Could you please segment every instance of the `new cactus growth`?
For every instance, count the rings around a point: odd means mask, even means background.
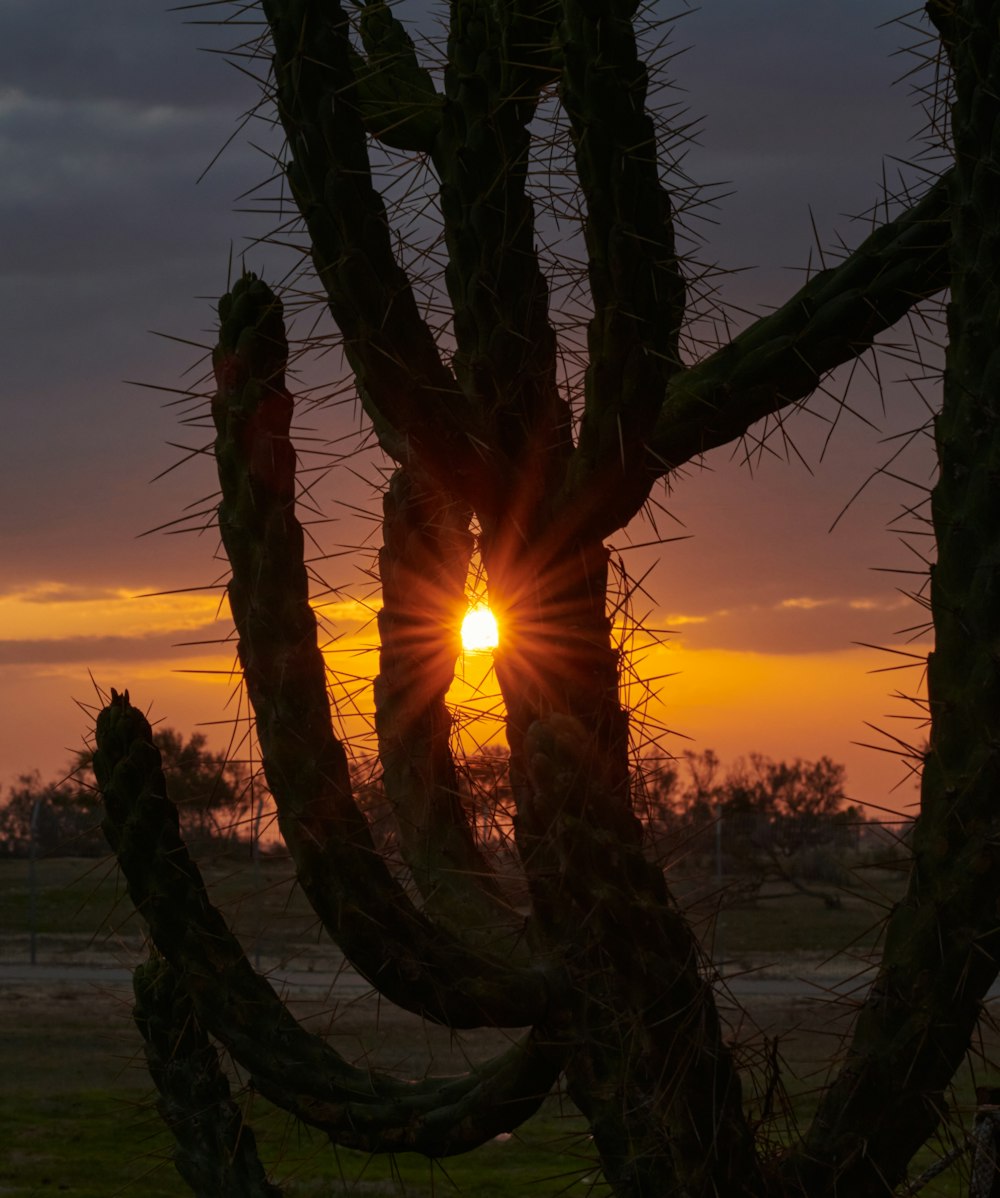
[[[272,89],[288,140],[287,179],[312,246],[312,259],[374,432],[397,468],[384,494],[380,668],[374,691],[381,764],[417,899],[382,860],[352,792],[346,752],[334,732],[298,520],[282,303],[260,279],[246,274],[220,303],[213,412],[220,483],[219,528],[232,571],[229,598],[268,783],[302,889],[351,964],[392,1002],[452,1028],[522,1027],[508,1051],[458,1078],[406,1082],[353,1066],[291,1016],[212,906],[182,840],[147,723],[118,693],[99,719],[95,765],[107,808],[106,830],[158,954],[137,976],[137,1010],[186,1179],[224,1155],[250,1193],[270,1193],[247,1136],[234,1156],[232,1104],[208,1036],[223,1046],[269,1099],[343,1144],[375,1151],[463,1152],[525,1120],[559,1080],[588,1121],[607,1181],[617,1196],[873,1196],[891,1192],[943,1114],[943,1093],[966,1051],[1000,956],[996,851],[1000,710],[1000,424],[996,402],[1000,186],[993,136],[1000,90],[1000,49],[991,6],[973,0],[929,5],[955,69],[955,166],[920,199],[717,351],[687,365],[677,349],[688,300],[674,235],[675,200],[664,180],[630,2],[452,0],[442,93],[384,0],[363,2],[357,39],[338,0],[261,0],[273,44]],[[802,1141],[765,1154],[756,1140],[695,936],[644,848],[629,783],[628,729],[608,608],[608,537],[640,511],[657,479],[808,396],[827,371],[858,356],[914,305],[952,281],[951,340],[937,439],[941,470],[932,505],[939,552],[931,598],[938,643],[928,669],[931,729],[910,892],[889,922],[883,967],[858,1017],[850,1050]],[[506,712],[517,845],[532,900],[528,918],[512,908],[459,803],[448,706],[473,523],[505,633],[495,661]],[[558,347],[529,177],[534,118],[555,95],[564,110],[576,174],[592,307],[581,421],[558,383]],[[437,180],[455,353],[446,357],[398,257],[369,156],[371,143],[425,158]],[[186,1117],[172,1079],[188,1070],[209,1114],[197,1124]]]

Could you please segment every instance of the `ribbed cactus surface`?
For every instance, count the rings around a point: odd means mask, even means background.
[[[395,466],[383,502],[379,671],[373,698],[384,781],[408,875],[383,860],[352,792],[346,749],[335,734],[300,525],[283,304],[263,281],[247,273],[220,303],[213,410],[220,489],[218,528],[232,570],[228,594],[268,784],[301,887],[345,957],[391,1002],[452,1028],[512,1027],[511,1048],[460,1077],[408,1081],[351,1064],[293,1017],[214,908],[184,844],[147,721],[117,692],[98,721],[95,767],[107,808],[106,831],[155,946],[136,978],[136,1014],[184,1175],[196,1192],[272,1194],[219,1064],[218,1043],[269,1100],[348,1147],[442,1155],[465,1151],[529,1118],[559,1080],[587,1120],[606,1180],[619,1197],[873,1198],[891,1191],[942,1116],[944,1091],[962,1058],[999,960],[995,798],[1000,780],[1000,508],[997,382],[1000,42],[993,8],[979,0],[929,4],[955,71],[955,167],[918,200],[713,353],[692,365],[679,355],[689,290],[675,232],[678,204],[649,103],[633,0],[451,0],[444,62],[430,68],[385,0],[261,0],[271,37],[273,93],[287,139],[286,177],[368,421]],[[765,1152],[743,1107],[741,1083],[696,937],[645,849],[629,783],[629,716],[619,698],[620,653],[612,637],[606,540],[639,513],[658,479],[808,397],[828,371],[863,354],[876,337],[952,281],[945,397],[936,432],[940,471],[931,506],[939,553],[931,593],[937,645],[928,667],[931,732],[910,890],[888,923],[883,969],[859,1014],[848,1055],[802,1142]],[[510,749],[516,842],[532,903],[516,911],[474,837],[460,798],[447,693],[452,682],[466,572],[477,547],[505,625],[496,663]],[[543,253],[532,163],[540,111],[559,103],[576,180],[588,362],[580,412],[560,387],[560,333]],[[376,168],[383,155],[418,156],[435,176],[449,320],[429,324],[401,260]]]

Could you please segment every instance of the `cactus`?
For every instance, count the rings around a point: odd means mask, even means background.
[[[1000,314],[998,259],[1000,171],[993,139],[1000,115],[1000,53],[994,9],[985,3],[930,4],[928,10],[939,26],[954,69],[955,101],[951,115],[956,164],[948,180],[952,217],[949,332],[942,407],[934,422],[939,472],[930,503],[938,556],[931,572],[930,602],[936,643],[926,665],[931,732],[922,772],[920,817],[915,829],[908,893],[889,920],[879,976],[860,1011],[850,1051],[840,1077],[826,1094],[812,1133],[793,1169],[807,1187],[836,1165],[853,1193],[874,1191],[876,1168],[898,1177],[918,1145],[935,1129],[944,1108],[944,1088],[963,1060],[1000,959],[997,795],[1000,789],[1000,423],[996,386],[1000,357],[995,331]]]
[[[170,965],[154,951],[146,964],[137,968],[134,975],[135,1006],[133,1015],[145,1043],[148,1068],[160,1094],[159,1111],[179,1144],[175,1160],[178,1172],[196,1194],[217,1195],[221,1198],[280,1198],[280,1190],[268,1182],[256,1151],[256,1140],[231,1097],[229,1083],[220,1066],[217,1050],[200,1026],[188,993]]]
[[[943,1093],[969,1045],[985,992],[998,973],[996,830],[1000,718],[996,366],[998,173],[991,140],[1000,85],[1000,44],[982,0],[929,4],[954,68],[956,164],[923,197],[718,350],[687,366],[677,350],[687,299],[674,239],[675,201],[660,172],[631,0],[453,0],[441,94],[385,0],[362,2],[357,40],[338,0],[261,0],[273,44],[273,92],[288,141],[287,175],[366,415],[397,469],[384,494],[376,722],[385,781],[419,902],[395,880],[353,799],[345,749],[334,733],[298,523],[282,303],[260,279],[246,274],[221,302],[213,411],[220,485],[219,528],[232,570],[229,597],[266,774],[300,883],[326,930],[356,968],[393,1003],[454,1028],[529,1028],[505,1053],[458,1078],[409,1083],[350,1065],[291,1016],[212,906],[181,838],[147,723],[125,694],[115,694],[98,722],[95,767],[107,809],[105,828],[158,954],[137,978],[139,1015],[185,1172],[215,1153],[267,1193],[251,1140],[234,1156],[235,1113],[208,1037],[221,1044],[269,1099],[342,1144],[378,1151],[462,1152],[525,1120],[560,1078],[589,1124],[607,1181],[616,1195],[877,1196],[891,1191],[943,1115]],[[810,395],[827,371],[858,356],[915,304],[952,281],[951,342],[937,440],[941,472],[932,503],[939,553],[931,595],[938,644],[929,664],[931,731],[909,894],[889,920],[883,968],[859,1014],[847,1057],[803,1139],[777,1155],[759,1152],[695,936],[644,848],[628,782],[628,725],[608,610],[608,537],[640,511],[657,479]],[[512,910],[458,803],[446,703],[473,521],[505,635],[495,660],[505,708],[518,846],[532,901],[527,921]],[[558,347],[528,181],[533,120],[553,93],[564,109],[579,188],[592,310],[581,426],[557,383]],[[447,359],[398,260],[369,158],[370,141],[425,157],[437,177],[455,348]],[[196,1079],[208,1116],[186,1118],[163,1061],[171,1054]]]

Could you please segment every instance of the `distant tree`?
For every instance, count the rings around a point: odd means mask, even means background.
[[[842,860],[845,850],[857,847],[859,829],[865,818],[860,808],[847,802],[844,767],[824,757],[817,761],[776,762],[760,754],[753,754],[734,765],[719,790],[717,809],[723,822],[722,844],[731,868],[756,874],[760,880],[777,876],[797,891],[821,899],[828,908],[841,907],[841,896],[833,890],[818,890],[805,884],[805,880],[845,882],[848,876]]]
[[[698,752],[688,751],[672,765],[660,771],[664,782],[647,781],[647,786],[665,787],[672,806],[685,812],[713,812],[721,806],[726,814],[761,813],[791,820],[828,820],[857,810],[848,805],[845,767],[826,756],[812,762],[796,757],[792,762],[776,761],[762,753],[752,753],[725,767],[713,749]]]
[[[252,801],[247,767],[229,759],[224,753],[210,751],[204,733],[195,731],[185,740],[181,732],[165,725],[154,732],[154,742],[161,754],[164,769],[171,782],[172,794],[177,805],[184,835],[202,841],[233,840],[248,836]]]
[[[688,750],[681,757],[687,776],[686,786],[682,775],[675,784],[677,793],[675,803],[681,823],[689,828],[707,825],[715,820],[726,785],[722,772],[722,763],[713,749],[708,749],[698,752]]]
[[[849,804],[845,791],[846,769],[825,756],[814,762],[797,759],[790,763],[774,761],[758,752],[735,763],[716,792],[715,803],[724,816],[753,815],[770,833],[770,843],[787,855],[811,841],[835,839],[839,831],[841,841],[845,839],[845,831],[863,820],[861,808]]]
[[[20,857],[27,856],[33,839],[36,852],[41,856],[67,855],[80,856],[102,855],[108,849],[100,828],[102,810],[99,796],[94,788],[79,784],[71,777],[59,782],[43,782],[38,770],[20,775],[9,789],[0,807],[0,855]]]
[[[661,757],[650,754],[642,756],[633,772],[633,783],[636,805],[652,837],[657,837],[676,827],[682,784],[679,759]]]
[[[472,828],[479,842],[494,853],[509,857],[511,864],[516,861],[512,840],[514,808],[510,779],[509,752],[502,746],[487,746],[478,752],[468,756],[461,762],[458,772],[460,794]]]
[[[399,840],[392,806],[386,794],[380,765],[376,756],[363,756],[350,761],[350,775],[358,808],[364,815],[373,839],[380,853],[388,860],[397,861],[399,857]]]
[[[487,746],[464,758],[456,772],[454,793],[466,814],[474,836],[494,867],[500,871],[519,870],[512,840],[513,803],[509,772],[509,755],[505,747]],[[365,815],[374,839],[383,853],[397,856],[401,848],[396,813],[386,791],[384,777],[377,758],[361,757],[351,762],[350,771],[357,803]]]
[[[672,864],[703,871],[718,865],[717,853],[721,848],[725,873],[755,877],[758,884],[769,875],[778,875],[798,890],[803,890],[802,877],[824,874],[827,880],[844,878],[844,869],[837,861],[846,849],[856,847],[864,813],[847,800],[845,768],[825,756],[816,761],[777,761],[756,752],[725,767],[713,749],[698,752],[689,751],[673,763],[654,770],[644,764],[639,773],[643,780],[650,828],[656,844]],[[837,897],[827,892],[809,891],[831,906],[838,905]]]
[[[75,755],[62,780],[44,782],[37,770],[20,775],[0,803],[0,855],[23,856],[29,852],[33,817],[35,848],[40,855],[102,855],[108,847],[100,828],[103,812],[100,796],[93,779],[92,752],[82,751]],[[176,729],[166,726],[154,732],[153,741],[160,752],[178,805],[181,828],[187,838],[201,843],[231,841],[249,835],[251,799],[248,768],[208,748],[205,735],[195,731],[187,739]]]

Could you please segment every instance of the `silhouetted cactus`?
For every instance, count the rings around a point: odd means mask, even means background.
[[[195,1194],[224,1198],[280,1198],[280,1190],[268,1182],[258,1157],[254,1133],[244,1123],[240,1109],[232,1100],[228,1081],[221,1068],[216,1048],[200,1026],[190,998],[172,967],[154,953],[146,964],[134,970],[135,1006],[133,1016],[145,1043],[148,1069],[160,1095],[158,1109],[177,1140],[175,1162],[179,1173]]]
[[[588,1122],[608,1181],[617,1195],[879,1195],[893,1188],[943,1113],[943,1092],[963,1056],[1000,958],[995,800],[1000,784],[998,411],[996,407],[1000,185],[994,147],[1000,67],[993,6],[970,0],[928,6],[943,30],[956,75],[956,168],[836,266],[815,275],[781,307],[693,366],[678,355],[686,288],[674,241],[674,200],[662,177],[633,28],[634,4],[585,0],[454,0],[441,93],[383,0],[361,4],[359,44],[337,0],[262,0],[273,41],[273,91],[288,140],[287,177],[368,418],[398,468],[386,491],[376,717],[386,787],[421,904],[393,878],[353,800],[345,750],[334,734],[298,524],[282,304],[259,279],[247,274],[221,302],[214,414],[220,483],[219,527],[232,569],[229,597],[268,782],[301,885],[326,929],[357,969],[395,1003],[448,1025],[530,1027],[510,1050],[462,1078],[406,1083],[352,1066],[290,1016],[213,908],[181,840],[146,722],[122,695],[101,714],[95,766],[108,809],[106,830],[162,961],[136,982],[224,1046],[266,1096],[339,1142],[372,1150],[463,1151],[530,1115],[559,1075]],[[607,606],[608,536],[639,512],[656,479],[809,395],[826,371],[857,356],[916,303],[952,278],[951,346],[937,437],[941,471],[932,506],[940,553],[931,591],[938,645],[929,666],[932,729],[910,891],[889,922],[883,969],[860,1013],[851,1049],[803,1142],[765,1160],[759,1154],[694,935],[644,849],[629,790],[628,733]],[[495,660],[506,712],[517,843],[533,903],[527,921],[510,909],[458,802],[447,705],[473,519],[505,637]],[[557,348],[528,179],[532,119],[554,90],[567,116],[582,206],[590,292],[589,358],[580,430],[557,383]],[[438,179],[455,349],[447,360],[399,262],[369,161],[369,139],[426,157]],[[220,1086],[212,1134],[224,1145],[234,1115]],[[209,1072],[207,1040],[191,1049]]]

